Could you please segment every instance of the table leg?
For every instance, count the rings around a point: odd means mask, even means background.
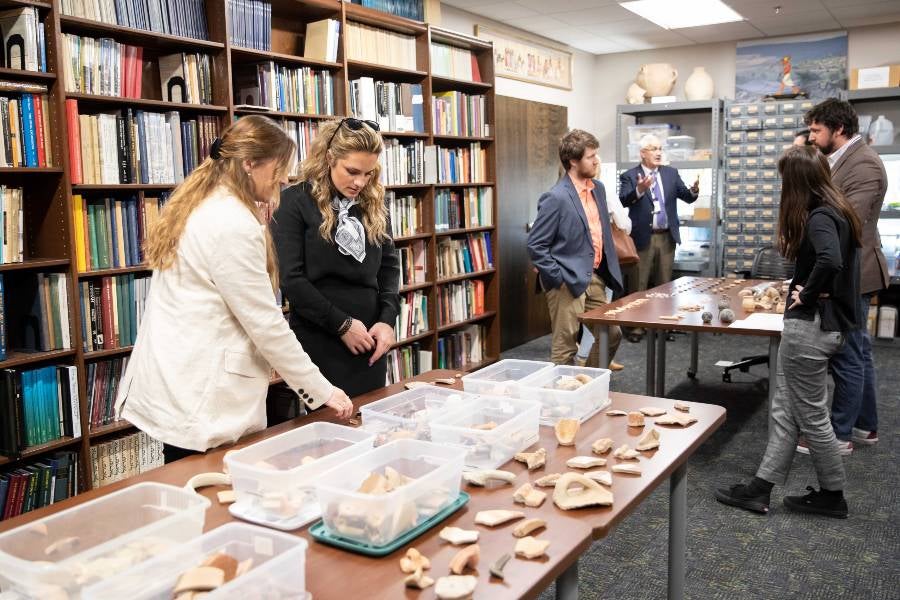
[[[684,596],[685,570],[686,535],[687,493],[687,461],[674,471],[670,478],[669,536],[668,563],[668,600],[681,600]]]
[[[647,364],[646,365],[646,396],[653,396],[655,392],[655,357],[656,329],[646,329],[646,333],[645,337],[647,346],[646,351]]]
[[[770,405],[774,395],[777,382],[777,360],[780,341],[780,336],[773,336],[769,338],[769,384],[768,397]]]
[[[693,331],[690,332],[691,340],[691,352],[690,365],[687,373],[688,377],[692,379],[696,377],[698,370],[699,346],[699,332]]]
[[[598,368],[608,368],[609,360],[609,327],[604,325],[599,325],[595,327],[594,334],[598,344]]]
[[[657,397],[664,397],[665,393],[666,373],[666,334],[665,330],[658,330],[656,337],[657,346],[656,355],[655,384],[655,391],[653,395]]]
[[[577,600],[578,596],[578,559],[556,579],[556,600]]]

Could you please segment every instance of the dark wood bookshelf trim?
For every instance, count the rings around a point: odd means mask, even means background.
[[[124,191],[131,190],[137,191],[144,190],[151,190],[166,191],[176,187],[175,183],[169,184],[73,184],[72,187],[73,192],[102,191],[113,191],[120,190]]]
[[[67,93],[66,98],[74,99],[81,103],[99,105],[129,105],[133,106],[190,112],[202,112],[223,113],[229,109],[225,106],[169,102],[161,100],[129,98],[101,95],[77,93]]]
[[[97,360],[124,355],[129,353],[133,350],[134,346],[127,346],[118,348],[85,352],[83,355],[85,361],[92,360]]]
[[[394,349],[420,341],[426,339],[434,334],[434,330],[428,330],[428,331],[412,336],[403,339],[396,342],[390,346],[390,349]]]
[[[451,91],[457,88],[462,87],[484,91],[486,91],[494,87],[492,84],[487,83],[436,75],[432,75],[432,86],[435,91]]]
[[[77,353],[74,349],[67,349],[45,352],[28,352],[12,351],[8,352],[6,360],[0,362],[0,369],[4,369],[24,366],[41,362],[71,357]]]
[[[482,136],[470,136],[448,135],[439,135],[435,134],[433,138],[435,142],[455,142],[459,141],[472,142],[493,142],[494,138],[491,136],[486,137]]]
[[[431,187],[431,184],[419,183],[413,184],[400,184],[384,185],[385,190],[407,190],[428,188]]]
[[[329,120],[337,118],[337,115],[327,114],[299,113],[282,111],[248,108],[234,108],[234,114],[257,114],[272,117],[279,117],[300,119],[321,120]]]
[[[345,6],[346,15],[348,20],[361,23],[382,29],[389,30],[408,35],[415,35],[425,33],[427,29],[423,23],[389,13],[347,2]]]
[[[380,131],[381,135],[384,137],[411,138],[419,138],[424,139],[429,137],[428,133],[412,131],[408,132],[392,131]]]
[[[0,465],[4,465],[32,458],[42,454],[63,448],[80,442],[82,438],[80,437],[75,438],[67,436],[44,444],[29,447],[23,450],[19,457],[13,458],[5,456],[0,456]]]
[[[426,232],[424,233],[419,233],[410,235],[402,236],[397,237],[393,238],[394,244],[399,243],[419,240],[426,239],[430,238],[433,234]]]
[[[355,60],[347,60],[348,70],[353,74],[364,74],[370,76],[384,76],[388,77],[395,76],[399,76],[409,78],[424,78],[428,76],[427,72],[401,68]],[[353,79],[356,77],[348,77],[348,79]]]
[[[441,333],[490,318],[496,315],[496,311],[485,311],[483,314],[477,315],[465,320],[455,322],[438,327],[437,331]]]
[[[0,68],[0,77],[4,78],[25,79],[35,79],[45,81],[49,83],[57,78],[56,74],[52,72],[47,72],[33,71],[21,69],[4,68]],[[4,7],[0,4],[0,8]]]
[[[33,259],[22,262],[8,263],[0,264],[0,272],[20,270],[24,270],[52,268],[69,265],[69,259]]]
[[[148,272],[151,270],[148,265],[144,264],[139,266],[129,267],[104,269],[100,269],[84,272],[79,272],[78,275],[79,279],[125,274],[132,273],[137,273]]]
[[[407,293],[423,289],[425,289],[434,285],[434,281],[424,281],[426,282],[417,283],[402,287],[398,290],[400,294]]]
[[[40,9],[48,9],[52,8],[51,2],[44,2],[36,0],[0,0],[0,9],[4,9],[24,7],[34,7]]]
[[[338,70],[344,67],[341,63],[326,61],[288,54],[254,49],[237,46],[231,46],[232,63],[236,62],[236,60],[250,62],[265,60],[270,60],[282,63],[289,63],[304,66],[316,67],[328,70]]]
[[[7,174],[24,174],[35,175],[58,174],[62,174],[64,169],[57,167],[0,167],[0,175]]]
[[[492,274],[496,272],[496,268],[492,268],[479,271],[457,275],[450,277],[437,279],[437,284],[440,285],[478,277],[480,276]]]
[[[438,188],[454,188],[477,187],[486,187],[495,186],[494,182],[467,182],[465,183],[438,183],[433,185]]]
[[[65,32],[74,32],[82,34],[97,34],[108,35],[118,40],[129,41],[147,47],[174,47],[197,51],[223,49],[223,43],[194,38],[171,35],[147,30],[103,23],[89,19],[60,14],[60,22]]]
[[[118,433],[135,429],[134,425],[125,420],[120,420],[109,424],[93,427],[91,427],[89,438],[93,440],[100,437],[116,433]]]
[[[496,228],[493,226],[480,226],[478,227],[464,228],[448,230],[438,231],[434,234],[439,237],[473,233],[488,231],[492,231]]]

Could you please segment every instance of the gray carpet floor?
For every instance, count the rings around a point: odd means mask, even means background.
[[[879,444],[858,448],[845,461],[849,481],[845,492],[851,516],[843,521],[793,513],[781,505],[782,495],[805,493],[806,485],[818,486],[809,457],[797,454],[786,486],[774,488],[769,515],[757,515],[719,504],[713,497],[713,488],[751,478],[763,454],[767,437],[767,367],[754,367],[746,374],[735,372],[732,383],[723,383],[716,361],[767,352],[767,341],[755,337],[701,335],[699,373],[695,381],[685,377],[689,361],[689,338],[681,334],[668,344],[666,397],[718,404],[727,409],[726,423],[692,457],[688,469],[687,599],[844,599],[861,600],[900,599],[900,411],[900,345],[875,347],[879,394]],[[579,562],[581,599],[626,600],[663,599],[667,593],[668,484],[663,484],[608,537],[595,543]],[[644,394],[645,344],[623,342],[616,359],[627,367],[612,377],[611,390]],[[548,359],[549,335],[503,353],[503,358]],[[542,600],[555,597],[552,586],[541,596]]]

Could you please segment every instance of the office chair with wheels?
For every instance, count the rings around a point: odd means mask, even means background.
[[[745,278],[760,279],[785,280],[793,277],[794,269],[794,264],[782,257],[774,247],[769,246],[760,249],[756,254],[750,272],[743,271]],[[736,369],[746,374],[751,366],[764,364],[770,367],[768,354],[745,357],[742,357],[740,361],[736,362],[731,365],[724,367],[722,376],[723,382],[731,382],[731,371]]]

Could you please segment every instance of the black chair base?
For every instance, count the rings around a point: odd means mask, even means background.
[[[764,365],[769,366],[769,355],[755,355],[757,356],[744,357],[739,361],[731,365],[724,367],[722,377],[723,382],[731,382],[731,371],[738,370],[745,373],[749,372],[749,367],[756,365]]]

